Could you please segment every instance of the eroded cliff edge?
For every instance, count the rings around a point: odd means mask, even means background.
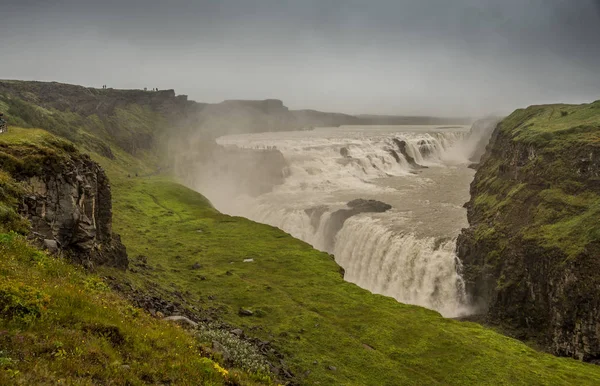
[[[471,186],[471,200],[466,204],[470,226],[458,238],[457,251],[463,263],[463,275],[473,302],[490,321],[508,326],[518,332],[520,338],[535,340],[556,354],[594,362],[600,360],[600,221],[600,102],[577,106],[569,105],[534,106],[516,111],[496,127]]]
[[[104,170],[87,155],[79,153],[73,145],[41,131],[14,129],[11,133],[3,135],[0,139],[0,169],[6,172],[18,187],[17,200],[19,213],[30,222],[29,235],[41,245],[53,252],[61,254],[75,262],[92,269],[96,265],[106,265],[121,268],[127,268],[128,260],[125,247],[121,242],[120,237],[112,232],[112,206],[110,185]]]

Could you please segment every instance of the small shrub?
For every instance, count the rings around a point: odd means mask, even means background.
[[[0,367],[3,368],[8,367],[14,364],[16,361],[10,357],[8,353],[6,351],[0,350]]]
[[[2,281],[0,284],[0,317],[7,319],[21,319],[30,320],[39,318],[50,302],[50,297],[45,293],[22,283],[17,283],[13,281]]]
[[[0,203],[0,230],[9,231],[14,231],[21,234],[25,234],[29,232],[30,223],[25,219],[16,213],[14,209],[6,206]]]
[[[91,276],[85,279],[84,283],[84,287],[88,290],[98,292],[108,292],[110,289],[107,284],[103,282],[100,278]]]

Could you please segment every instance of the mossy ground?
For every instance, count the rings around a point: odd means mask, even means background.
[[[331,257],[275,228],[217,212],[204,197],[172,181],[167,177],[155,176],[128,178],[107,160],[101,160],[113,181],[115,228],[121,234],[130,256],[145,255],[152,269],[135,273],[107,270],[106,273],[133,284],[135,288],[159,287],[167,294],[172,291],[190,291],[189,297],[206,309],[217,309],[223,320],[273,344],[285,354],[287,362],[305,384],[365,385],[482,384],[548,384],[595,384],[600,378],[600,368],[536,352],[523,344],[475,324],[445,319],[435,312],[418,307],[401,304],[392,299],[372,294],[343,280],[338,267]],[[248,308],[256,313],[251,317],[238,316],[239,308]],[[191,269],[197,262],[201,269]],[[244,264],[243,259],[255,260]]]
[[[501,122],[500,126],[502,131],[511,135],[515,141],[541,145],[554,148],[568,147],[576,143],[600,143],[600,135],[598,128],[600,121],[600,100],[593,103],[580,105],[570,105],[564,104],[531,106],[525,109],[519,109]]]

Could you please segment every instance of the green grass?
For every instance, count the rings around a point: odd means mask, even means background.
[[[583,142],[596,144],[600,143],[600,100],[590,104],[576,105],[569,105],[563,104],[551,105],[531,106],[525,109],[519,109],[501,122],[500,126],[503,131],[510,134],[515,141],[553,147],[564,147]]]
[[[444,319],[438,313],[418,307],[401,304],[390,298],[371,294],[343,280],[338,267],[330,256],[317,251],[277,229],[241,218],[221,215],[199,194],[160,176],[127,178],[106,160],[104,163],[113,182],[115,229],[121,234],[131,256],[145,255],[153,269],[137,273],[106,270],[109,274],[131,283],[137,288],[161,288],[165,294],[177,290],[189,290],[191,299],[205,309],[218,309],[222,320],[240,327],[264,340],[268,340],[286,355],[286,361],[305,384],[394,385],[454,384],[459,385],[596,384],[600,377],[600,368],[537,352],[518,342],[475,324]],[[237,311],[242,307],[255,311],[256,316],[240,317]],[[190,268],[195,262],[203,266],[198,271]],[[253,263],[242,263],[247,258],[255,259]],[[336,371],[329,370],[328,366],[336,366]]]
[[[35,94],[26,93],[27,101],[10,95],[0,95],[0,105],[6,113],[9,124],[13,126],[29,128],[42,128],[55,135],[67,139],[91,152],[102,153],[103,148],[109,145],[113,145],[137,155],[141,151],[154,150],[157,141],[164,140],[163,135],[167,132],[168,122],[161,113],[152,110],[149,106],[142,106],[134,103],[128,104],[115,108],[112,112],[100,116],[93,114],[87,116],[73,112],[68,109],[63,111],[52,108],[44,108],[36,104],[37,98]]]
[[[591,192],[575,195],[570,195],[559,189],[547,189],[538,194],[544,201],[539,204],[535,213],[534,222],[529,228],[525,230],[526,237],[543,240],[543,245],[550,248],[555,247],[563,250],[568,257],[574,258],[584,251],[587,245],[600,240],[600,227],[598,223],[600,216],[600,196]]]
[[[180,328],[152,318],[130,305],[115,294],[98,277],[90,275],[60,259],[54,258],[28,245],[23,237],[13,234],[0,234],[0,378],[0,384],[65,384],[92,385],[101,380],[105,384],[137,384],[157,383],[192,384],[221,385],[226,383],[210,359],[201,357],[197,340]]]

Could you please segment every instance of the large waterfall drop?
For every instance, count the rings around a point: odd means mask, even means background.
[[[220,145],[251,149],[278,149],[288,162],[285,181],[270,192],[257,197],[238,197],[234,199],[208,195],[218,209],[226,213],[244,216],[256,221],[276,226],[322,250],[334,254],[336,261],[345,269],[345,279],[371,291],[393,297],[399,301],[434,309],[450,318],[469,313],[460,272],[460,262],[454,253],[457,234],[466,224],[466,214],[461,205],[468,200],[468,187],[474,172],[468,168],[468,129],[464,127],[439,128],[419,126],[371,127],[319,128],[313,131],[250,134],[221,137],[218,141]],[[364,212],[343,216],[336,215],[337,211],[348,210],[347,203],[355,199],[375,200],[391,205],[393,209],[382,212]]]

